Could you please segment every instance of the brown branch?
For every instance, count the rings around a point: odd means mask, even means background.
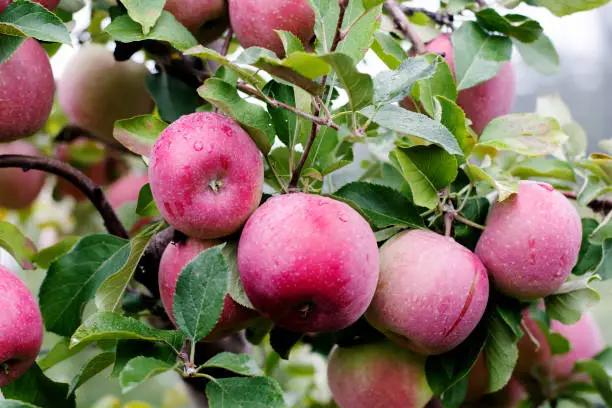
[[[220,54],[223,56],[226,56],[230,47],[232,38],[234,33],[232,28],[230,26],[227,32],[225,40],[222,46]]]
[[[424,54],[426,51],[425,45],[410,23],[406,15],[396,0],[386,0],[384,4],[385,9],[390,13],[396,25],[404,34],[409,41],[413,44],[415,52],[418,54]]]
[[[612,209],[612,201],[607,200],[603,199],[597,199],[588,203],[587,206],[597,213],[601,213],[605,214],[609,213]],[[577,200],[578,197],[576,193],[564,191],[561,193],[566,197],[573,200]]]
[[[0,155],[0,168],[21,168],[25,171],[34,169],[43,171],[54,174],[66,180],[71,183],[87,196],[103,218],[105,227],[110,234],[123,238],[129,238],[128,233],[102,191],[101,187],[80,171],[61,161],[51,158],[20,155]]]
[[[100,137],[89,131],[80,127],[73,125],[68,125],[61,129],[61,130],[55,138],[54,141],[59,142],[69,142],[81,137],[101,143],[106,146],[119,152],[137,156],[140,156],[126,148],[120,143]]]

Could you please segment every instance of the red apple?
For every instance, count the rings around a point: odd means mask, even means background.
[[[208,22],[221,18],[226,11],[227,6],[225,0],[166,0],[165,9],[174,15],[176,19],[192,32],[196,32],[201,26]]]
[[[0,207],[11,209],[20,209],[28,207],[35,201],[43,187],[47,174],[41,171],[31,170],[25,172],[21,169],[15,168],[0,169]],[[42,156],[41,152],[33,145],[24,141],[17,141],[9,143],[0,143],[0,155],[7,154],[17,154],[38,157]]]
[[[55,10],[55,9],[58,5],[60,2],[60,0],[30,0],[32,1],[40,4],[44,7],[51,11]],[[12,4],[12,0],[0,0],[0,14],[11,2]]]

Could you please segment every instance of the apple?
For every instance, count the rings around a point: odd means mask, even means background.
[[[112,52],[101,45],[89,44],[80,48],[71,59],[58,83],[58,98],[61,106],[72,124],[82,128],[92,133],[99,138],[114,141],[113,136],[114,121],[151,113],[153,109],[154,104],[146,88],[145,79],[149,73],[145,65],[130,60],[119,62],[115,60]]]
[[[191,238],[184,242],[171,242],[164,251],[159,266],[159,289],[162,302],[166,311],[172,322],[176,324],[173,312],[173,304],[177,281],[183,268],[201,252],[220,243],[216,241],[203,241]],[[237,303],[227,294],[224,300],[224,306],[220,320],[210,333],[202,341],[215,341],[247,327],[252,322],[259,317],[258,313]]]
[[[250,217],[242,232],[238,247],[238,269],[247,296],[256,309],[280,326],[296,332],[316,332],[337,331],[354,323],[365,311],[373,296],[379,274],[378,253],[376,239],[367,221],[353,209],[344,203],[322,196],[299,193],[275,196],[268,200]]]
[[[0,142],[12,141],[33,135],[43,127],[49,117],[53,103],[55,87],[50,61],[45,51],[35,39],[26,39],[10,58],[4,62],[0,63]]]
[[[34,363],[42,346],[43,336],[43,329],[42,318],[36,300],[24,283],[6,267],[0,265],[0,308],[2,312],[0,320],[0,388],[9,384],[24,374]]]
[[[307,43],[314,37],[314,31],[315,15],[307,0],[229,0],[229,11],[231,25],[241,45],[245,48],[256,46],[266,48],[281,56],[285,53],[282,42],[275,30],[281,30],[290,32],[299,38],[302,42]]]
[[[577,261],[582,239],[582,229],[580,216],[570,201],[548,184],[539,182],[523,181],[519,185],[518,193],[503,201],[495,204],[488,218],[487,225],[478,242],[475,252],[487,269],[496,287],[506,295],[523,300],[532,300],[550,295],[564,283]]]
[[[34,170],[23,171],[22,169],[14,168],[0,169],[0,207],[17,210],[29,207],[35,201],[42,189],[46,178],[46,173]],[[0,155],[5,155],[15,154],[42,157],[41,152],[33,145],[24,141],[16,141],[9,143],[0,143]]]
[[[450,350],[465,340],[474,329],[483,316],[488,301],[489,285],[486,269],[474,254],[450,238],[426,230],[413,230],[400,233],[384,244],[380,252],[380,277],[374,298],[366,314],[368,321],[393,341],[423,355],[440,354]]]
[[[55,10],[55,8],[59,5],[60,1],[61,0],[30,0],[32,1],[40,4],[44,7],[51,11]],[[12,4],[12,0],[0,0],[0,14],[11,2]]]
[[[224,237],[237,231],[260,203],[263,189],[264,171],[262,155],[249,135],[232,119],[216,113],[203,112],[183,116],[165,129],[154,145],[151,152],[149,172],[150,185],[154,199],[162,215],[172,227],[191,237],[206,239]]]
[[[401,407],[418,408],[423,408],[434,395],[428,385],[425,373],[425,358],[388,341],[377,342],[346,348],[335,346],[330,355],[328,365],[328,383],[334,399],[340,408],[397,408]]]
[[[195,32],[206,23],[219,19],[227,12],[226,0],[166,0],[165,9],[174,15],[177,20],[192,32]]]
[[[108,189],[106,195],[109,202],[115,209],[119,208],[121,205],[138,200],[140,190],[144,185],[148,183],[148,174],[139,174],[133,173],[122,177],[113,183]]]

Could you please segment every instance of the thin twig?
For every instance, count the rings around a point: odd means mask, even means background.
[[[311,128],[311,133],[299,162],[294,171],[292,177],[288,186],[288,190],[291,191],[296,189],[298,185],[301,173],[310,153],[318,132],[318,126],[314,121]],[[318,109],[315,108],[315,114],[318,114]]]
[[[412,16],[417,13],[421,13],[426,15],[430,19],[439,25],[448,26],[446,27],[454,28],[454,17],[452,14],[441,12],[433,12],[428,10],[424,8],[414,7],[404,4],[400,6],[405,15]]]
[[[25,171],[33,170],[39,170],[54,174],[66,180],[71,183],[81,191],[93,204],[103,218],[105,227],[110,234],[123,238],[129,238],[129,234],[123,225],[102,191],[101,187],[80,171],[69,165],[59,160],[45,157],[37,157],[21,155],[0,155],[0,168],[21,168]]]
[[[594,212],[606,214],[612,211],[612,201],[603,199],[597,199],[588,203],[587,206],[593,210]],[[563,191],[562,194],[568,198],[573,200],[577,200],[577,194],[572,192]]]
[[[391,15],[395,23],[413,45],[414,49],[418,55],[426,52],[425,45],[410,23],[406,15],[396,0],[386,0],[384,5]]]
[[[485,230],[485,226],[481,225],[470,220],[458,214],[454,214],[454,219],[463,223],[471,227],[476,228],[481,230]]]
[[[227,29],[226,37],[222,46],[221,51],[221,55],[226,56],[230,47],[233,36],[233,30],[230,26],[228,30]]]

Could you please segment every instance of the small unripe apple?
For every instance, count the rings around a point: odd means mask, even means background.
[[[334,399],[340,408],[423,408],[433,396],[425,375],[425,358],[388,341],[376,342],[348,348],[334,347],[330,355],[328,365],[328,383]]]
[[[20,209],[28,207],[35,201],[43,187],[47,174],[41,171],[31,170],[25,172],[21,169],[17,168],[0,169],[0,207],[11,209]],[[0,143],[0,155],[18,154],[38,157],[42,156],[41,152],[33,145],[24,141],[16,141],[9,143]]]
[[[88,44],[82,47],[72,58],[58,83],[58,98],[61,106],[72,124],[80,127],[103,139],[113,140],[113,130],[115,121],[145,114],[152,112],[154,104],[146,88],[145,79],[149,72],[145,66],[130,60],[121,62],[115,61],[113,53],[101,45]]]
[[[473,87],[459,91],[456,103],[465,111],[466,115],[472,122],[472,127],[476,133],[480,134],[489,122],[497,117],[510,113],[515,99],[515,78],[514,71],[510,62],[504,62],[498,74],[494,77]],[[446,34],[442,34],[426,45],[427,52],[439,54],[443,56],[454,74],[455,71],[454,51],[450,36]],[[406,98],[400,104],[408,109],[415,110],[410,98]]]
[[[0,308],[1,312],[0,317],[0,388],[4,387],[24,374],[34,363],[42,345],[43,335],[43,328],[41,315],[36,300],[24,283],[6,267],[0,265]]]
[[[159,271],[159,289],[162,302],[166,311],[172,322],[176,324],[173,312],[173,304],[177,281],[182,270],[187,264],[203,251],[220,243],[216,241],[202,241],[190,238],[185,242],[172,242],[165,249],[160,262]],[[239,304],[232,299],[229,294],[225,296],[223,309],[220,320],[212,330],[202,341],[214,341],[245,328],[255,319],[259,317],[258,313]]]
[[[23,43],[7,61],[0,63],[0,143],[19,139],[32,135],[42,129],[48,118],[52,108],[55,88],[52,70],[47,54],[37,41],[33,39],[26,39]]]
[[[51,11],[55,10],[56,6],[57,7],[61,0],[30,0],[32,1],[40,4],[44,7]],[[12,0],[0,0],[0,13],[10,4],[12,3]]]
[[[249,135],[232,119],[216,113],[194,113],[180,118],[165,129],[152,148],[150,161],[149,176],[153,197],[162,215],[171,226],[189,236],[204,239],[223,237],[236,232],[260,203],[262,197],[264,172],[262,155]]]
[[[166,0],[165,9],[174,15],[177,20],[192,32],[196,32],[201,26],[208,22],[213,21],[222,17],[226,11],[226,0]]]
[[[503,201],[495,204],[488,218],[487,225],[479,240],[475,252],[487,268],[494,283],[500,291],[509,296],[524,300],[532,300],[550,295],[566,280],[577,261],[582,238],[582,229],[580,216],[569,200],[551,186],[544,183],[524,181],[519,184],[518,193]]]
[[[474,329],[484,314],[488,299],[489,287],[486,269],[475,255],[452,239],[432,232],[421,230],[412,230],[400,233],[384,244],[380,251],[380,277],[374,298],[366,314],[368,321],[393,341],[424,355],[441,354],[453,348],[465,340]]]
[[[229,0],[229,9],[231,25],[241,45],[245,48],[256,46],[266,48],[274,52],[280,57],[285,53],[282,42],[275,30],[281,30],[291,32],[305,43],[309,42],[314,36],[315,15],[307,0]]]
[[[257,310],[280,326],[298,332],[320,332],[340,330],[355,322],[365,311],[373,296],[379,273],[378,250],[375,237],[367,221],[353,209],[344,203],[322,196],[298,193],[275,196],[266,201],[249,219],[242,232],[238,248],[238,266],[242,282],[247,296]]]

